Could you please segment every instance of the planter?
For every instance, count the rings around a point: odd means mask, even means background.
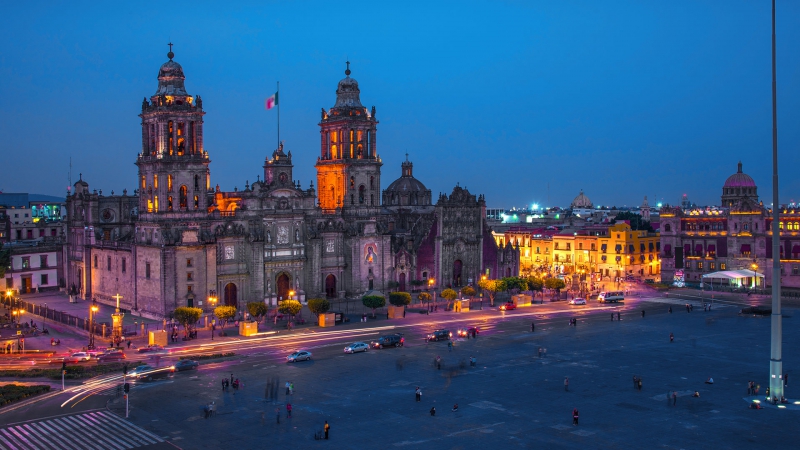
[[[392,305],[388,306],[388,316],[390,319],[397,318],[402,318],[404,317],[405,307],[401,306],[397,306]]]

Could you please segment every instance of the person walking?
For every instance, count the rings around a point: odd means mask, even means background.
[[[226,381],[224,378],[222,381],[221,379],[222,390],[225,391],[225,386],[226,388],[225,381]]]
[[[569,389],[569,381],[568,377],[565,377],[564,383],[564,387],[565,391],[568,391]]]
[[[420,387],[417,387],[415,393],[416,402],[420,402],[421,400],[421,391]]]
[[[287,413],[287,418],[291,418],[292,416],[292,407],[291,403],[287,403],[286,407]]]
[[[674,341],[674,334],[672,333],[671,332],[669,336],[670,342],[671,343],[675,342]]]
[[[539,358],[542,358],[542,347],[539,347],[538,350],[538,354]]]
[[[324,429],[325,439],[328,440],[329,438],[329,432],[330,426],[326,420],[325,422]]]
[[[671,315],[672,312],[672,309],[670,305],[668,311]]]
[[[275,409],[276,419],[276,423],[279,424],[280,424],[280,422],[281,412],[279,407],[276,407]]]
[[[434,406],[430,410],[430,414],[431,416],[435,416],[436,411]]]
[[[573,414],[573,425],[577,426],[579,423],[579,413],[576,407],[573,410],[572,416]]]
[[[788,373],[785,373],[784,376],[784,386],[787,387],[788,387]]]
[[[620,312],[617,312],[617,321],[620,321],[621,319]]]
[[[233,384],[234,378],[233,373],[231,373],[230,376],[230,383]]]
[[[614,314],[612,311],[611,316],[611,321],[615,320],[614,319]]]
[[[747,384],[747,395],[750,396],[752,391],[752,381],[748,381]]]
[[[645,316],[645,310],[642,310],[641,315],[643,319]]]
[[[292,396],[294,391],[294,386],[293,382],[290,382],[289,387],[289,391]]]
[[[639,392],[640,391],[642,390],[642,379],[640,378],[638,378],[637,383]]]
[[[673,406],[676,406],[677,398],[677,392],[675,391],[673,391],[672,396],[673,402]]]
[[[286,395],[289,395],[290,393],[290,383],[288,380],[285,384],[286,391]]]
[[[535,328],[535,325],[532,321],[531,326],[531,332],[534,332]]]

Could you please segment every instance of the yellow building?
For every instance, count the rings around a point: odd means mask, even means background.
[[[519,276],[541,276],[545,273],[549,272],[551,268],[553,249],[553,243],[552,238],[556,231],[543,228],[513,227],[503,233],[492,232],[497,244],[503,248],[508,242],[515,246],[519,246],[520,252],[520,269]]]
[[[646,279],[660,279],[660,234],[641,230],[631,230],[630,225],[624,222],[615,224],[609,227],[605,235],[598,236],[599,256],[597,267],[599,272],[604,278],[613,280],[617,277],[631,276]]]

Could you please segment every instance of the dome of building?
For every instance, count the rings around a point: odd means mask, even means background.
[[[581,190],[578,196],[575,197],[571,204],[571,209],[585,209],[594,207],[591,201]]]
[[[184,86],[185,76],[181,65],[173,60],[174,54],[170,49],[167,55],[169,60],[160,66],[158,77],[159,83],[157,91],[155,95],[178,96],[188,96]]]
[[[732,187],[755,187],[756,185],[753,179],[748,175],[742,172],[742,165],[741,160],[738,164],[738,169],[736,173],[728,177],[723,187],[725,188]]]
[[[407,192],[423,192],[428,190],[423,183],[414,177],[411,170],[413,166],[410,161],[402,162],[402,176],[390,184],[385,191],[390,192],[396,192],[400,193]]]
[[[427,189],[423,183],[417,179],[413,177],[413,164],[407,160],[401,164],[402,172],[401,177],[391,183],[383,193],[384,205],[390,206],[397,205],[405,206],[408,205],[431,205],[431,191]]]
[[[346,77],[339,82],[336,93],[337,97],[334,108],[355,107],[362,108],[363,106],[360,101],[360,92],[358,83],[355,79],[350,77],[349,61],[348,60],[346,72],[345,70]]]

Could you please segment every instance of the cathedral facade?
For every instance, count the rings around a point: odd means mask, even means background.
[[[321,110],[319,153],[316,160],[317,184],[304,188],[293,179],[292,153],[281,145],[263,161],[264,176],[241,191],[225,192],[211,183],[210,158],[203,145],[204,110],[201,97],[186,92],[184,71],[170,50],[168,60],[159,68],[157,92],[141,103],[142,147],[135,160],[138,170],[137,188],[133,195],[106,195],[90,188],[82,176],[67,199],[67,242],[63,251],[67,286],[81,297],[112,305],[121,294],[120,307],[153,317],[166,317],[178,306],[194,306],[210,311],[209,297],[219,298],[219,303],[243,308],[247,302],[262,301],[271,306],[290,297],[303,301],[312,297],[342,298],[359,296],[369,291],[410,290],[427,286],[437,289],[475,284],[484,274],[490,278],[519,270],[519,249],[510,246],[497,247],[485,220],[485,200],[456,185],[450,195],[440,194],[434,205],[430,190],[413,176],[413,164],[406,158],[399,178],[381,192],[381,159],[378,154],[376,109],[362,106],[358,82],[350,76],[349,65],[337,87],[334,107]]]

